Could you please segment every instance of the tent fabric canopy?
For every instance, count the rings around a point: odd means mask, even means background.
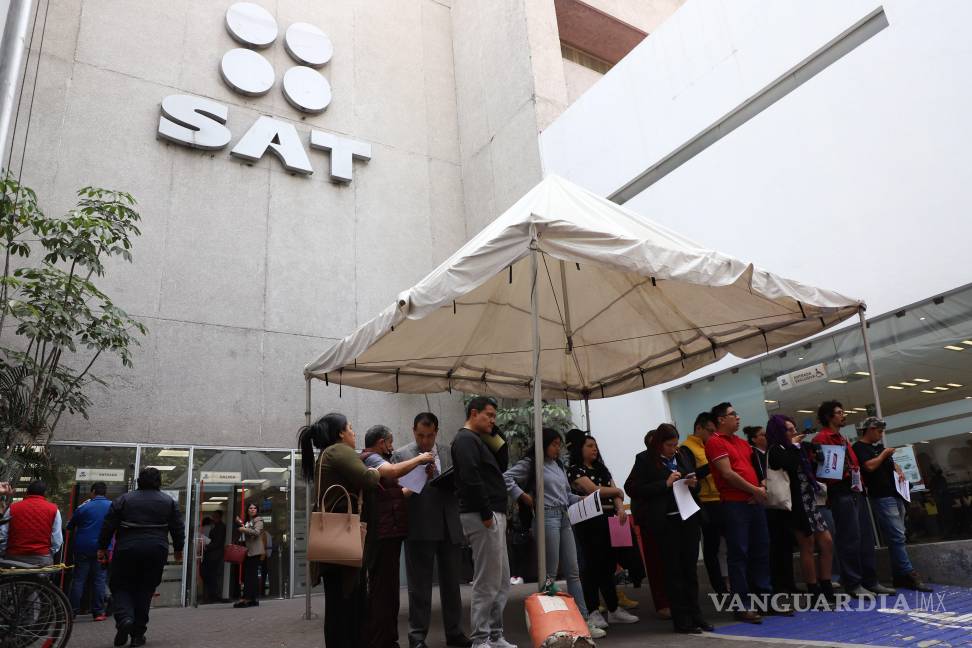
[[[425,393],[455,390],[514,398],[532,397],[534,375],[531,300],[533,285],[531,250],[537,251],[541,355],[541,384],[544,398],[586,399],[619,395],[678,378],[728,355],[749,358],[806,338],[857,314],[864,303],[833,292],[789,280],[702,246],[635,213],[556,176],[549,176],[415,286],[401,293],[395,302],[305,367],[305,377],[386,392]]]

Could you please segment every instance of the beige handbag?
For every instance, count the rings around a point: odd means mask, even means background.
[[[766,478],[767,501],[766,508],[771,509],[790,511],[792,510],[792,493],[790,489],[790,478],[788,473],[784,470],[780,470],[768,468]]]
[[[353,567],[362,566],[363,549],[368,524],[361,522],[359,514],[352,513],[351,496],[343,486],[335,484],[327,488],[322,499],[320,494],[321,474],[321,461],[318,467],[317,492],[317,508],[322,510],[311,512],[307,548],[307,557],[308,561]],[[347,507],[346,514],[324,511],[323,501],[332,488],[343,491]],[[362,502],[362,493],[358,492],[357,501]]]

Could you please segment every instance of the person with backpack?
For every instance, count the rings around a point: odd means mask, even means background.
[[[567,514],[567,507],[583,498],[571,491],[565,467],[560,457],[563,442],[559,432],[551,428],[543,428],[542,433],[544,464],[543,469],[544,482],[543,486],[544,530],[546,553],[546,578],[550,581],[555,581],[559,569],[566,579],[568,591],[588,625],[592,638],[599,638],[607,635],[604,630],[591,623],[586,606],[578,569],[577,554],[572,527]],[[535,448],[531,446],[522,459],[503,474],[509,494],[523,506],[529,518],[538,504],[535,500],[536,488]]]

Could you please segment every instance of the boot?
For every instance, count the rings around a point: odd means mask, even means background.
[[[818,584],[821,594],[825,599],[829,605],[833,605],[836,601],[836,597],[831,580],[825,580],[821,579]]]
[[[917,571],[913,571],[905,576],[895,576],[893,579],[893,586],[924,592],[931,592],[934,590],[924,583],[920,575]]]

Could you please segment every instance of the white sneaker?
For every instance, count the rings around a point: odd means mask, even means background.
[[[629,624],[638,622],[639,618],[619,606],[615,611],[611,612],[609,610],[607,618],[608,623]]]
[[[483,640],[481,641],[477,641],[472,644],[472,648],[490,648],[490,642],[487,640]]]
[[[600,611],[595,611],[590,614],[588,620],[588,625],[596,627],[599,629],[604,629],[608,627],[608,622],[604,618]]]
[[[605,630],[595,625],[591,619],[588,619],[587,624],[591,638],[595,639],[604,638],[607,634]]]
[[[510,580],[510,584],[513,585],[520,585],[524,584],[524,579],[521,577],[511,577]]]
[[[502,635],[498,638],[488,640],[490,648],[517,648],[515,645],[509,642]]]

